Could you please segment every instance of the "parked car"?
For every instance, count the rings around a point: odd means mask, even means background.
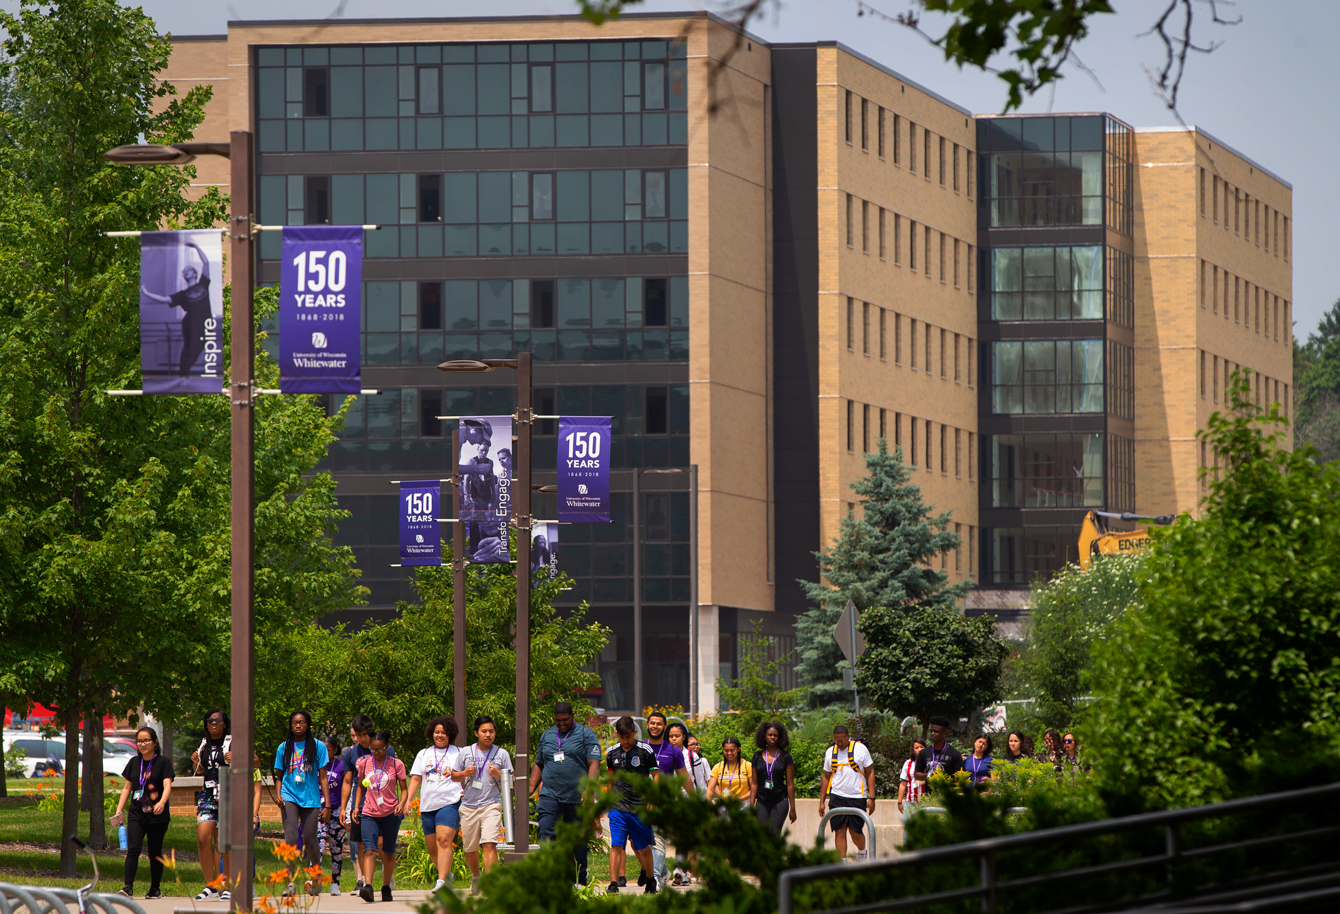
[[[40,777],[51,771],[62,774],[66,759],[66,748],[63,733],[47,740],[41,734],[18,731],[6,731],[3,736],[3,746],[6,753],[16,744],[25,754],[24,766],[28,777]],[[105,741],[104,745],[103,762],[104,773],[118,776],[135,753],[122,744]],[[84,775],[81,762],[80,776]]]

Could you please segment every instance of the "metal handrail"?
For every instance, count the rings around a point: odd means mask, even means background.
[[[794,889],[798,884],[830,878],[850,879],[855,877],[975,857],[980,863],[980,885],[919,896],[848,906],[831,910],[827,914],[865,914],[876,911],[900,910],[953,900],[980,897],[983,912],[995,912],[997,891],[1119,869],[1166,864],[1171,878],[1171,864],[1190,855],[1181,849],[1177,827],[1187,822],[1227,816],[1275,806],[1340,795],[1340,782],[1315,788],[1269,794],[1206,805],[1091,822],[974,841],[923,850],[857,864],[829,864],[783,871],[778,880],[779,914],[793,914]],[[1070,842],[1087,837],[1125,832],[1151,827],[1164,827],[1166,837],[1164,854],[1111,864],[1079,868],[1003,882],[996,880],[995,860],[1001,853],[1057,842]],[[1301,832],[1197,849],[1196,855],[1340,832],[1340,826],[1329,826]]]
[[[872,818],[865,810],[857,808],[840,807],[835,809],[831,808],[821,816],[816,833],[816,840],[822,842],[824,838],[824,827],[834,815],[857,815],[869,826],[869,847],[868,858],[873,860],[876,855],[876,826]]]

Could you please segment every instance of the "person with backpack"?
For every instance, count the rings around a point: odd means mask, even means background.
[[[320,866],[321,851],[317,833],[318,820],[325,821],[330,815],[327,774],[329,759],[325,744],[311,734],[311,712],[297,709],[290,715],[288,733],[277,749],[273,767],[281,780],[280,798],[282,802],[284,837],[286,843],[296,845],[301,833],[303,855],[309,866]],[[303,887],[308,894],[315,894],[315,884],[309,879]],[[291,882],[285,894],[292,894],[293,886]]]
[[[219,872],[220,849],[217,839],[220,812],[219,803],[219,769],[231,765],[231,722],[228,714],[219,708],[213,708],[204,715],[205,736],[191,756],[194,772],[202,777],[202,789],[196,793],[197,835],[198,852],[203,872],[211,878]],[[196,897],[197,901],[219,899],[228,902],[232,893],[225,887],[221,892],[207,885]],[[229,854],[225,851],[223,857],[225,874],[229,872]]]
[[[388,730],[379,730],[370,742],[371,754],[359,759],[356,774],[360,786],[354,814],[361,830],[363,851],[359,864],[363,874],[362,888],[359,893],[365,902],[373,902],[373,881],[377,849],[380,844],[383,873],[381,900],[386,903],[393,900],[391,884],[395,866],[395,848],[402,816],[401,798],[407,796],[407,775],[403,762],[389,754],[390,734]]]
[[[950,720],[942,716],[932,716],[929,720],[929,734],[931,744],[918,753],[915,775],[916,779],[924,784],[937,770],[951,778],[964,767],[963,755],[947,741],[950,730]]]
[[[606,894],[618,894],[620,886],[614,874],[625,871],[626,844],[630,841],[641,869],[638,884],[644,886],[644,894],[655,894],[659,891],[652,851],[655,839],[652,829],[637,815],[646,803],[635,784],[628,779],[615,780],[613,789],[618,798],[608,814],[610,829],[610,864],[611,881],[606,890]],[[647,744],[638,741],[636,725],[632,717],[626,715],[615,721],[615,731],[619,741],[606,752],[606,766],[613,773],[654,780],[661,776],[662,769],[655,753]]]
[[[840,724],[834,727],[834,744],[825,751],[819,801],[819,813],[822,818],[826,805],[833,810],[846,808],[861,809],[873,816],[875,804],[875,775],[872,758],[868,749],[858,741],[851,739],[848,728]],[[864,860],[867,855],[863,819],[857,816],[835,815],[829,820],[837,851],[842,858],[846,858],[848,834],[857,849],[857,859]]]
[[[501,793],[502,779],[511,775],[513,768],[510,755],[495,743],[496,725],[491,716],[481,715],[474,720],[474,732],[478,741],[460,752],[453,767],[452,778],[463,785],[461,805],[461,834],[466,863],[472,875],[470,895],[479,895],[481,846],[484,872],[490,872],[497,861],[497,845],[502,838],[504,822]]]
[[[454,840],[460,829],[460,805],[463,791],[460,783],[452,778],[451,774],[461,750],[453,744],[460,729],[453,715],[444,715],[428,720],[424,735],[431,743],[416,755],[410,773],[409,789],[402,801],[401,816],[408,814],[416,794],[420,794],[419,809],[427,854],[437,867],[437,880],[432,891],[437,892],[450,884],[454,857]]]

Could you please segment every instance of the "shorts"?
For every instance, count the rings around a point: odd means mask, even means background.
[[[461,807],[460,813],[462,845],[465,852],[477,852],[481,844],[494,844],[501,843],[505,837],[501,802],[495,802],[481,807]]]
[[[213,791],[201,790],[196,793],[196,813],[198,822],[219,822],[219,812],[217,796]]]
[[[837,815],[830,818],[829,823],[832,831],[836,832],[842,829],[848,829],[855,833],[863,834],[864,820],[857,816]],[[835,810],[841,808],[859,808],[863,813],[866,809],[867,798],[853,798],[830,794],[828,800],[829,808]]]
[[[608,814],[609,819],[611,848],[621,848],[631,839],[634,851],[641,850],[654,844],[655,838],[652,828],[634,814],[611,808]]]
[[[394,854],[401,817],[394,815],[375,817],[363,814],[360,820],[360,828],[362,840],[362,844],[365,849],[376,849],[379,835],[382,841],[381,852],[387,854]]]
[[[421,821],[425,836],[435,833],[437,827],[446,827],[459,832],[461,824],[460,801],[456,803],[444,806],[436,810],[421,813]]]

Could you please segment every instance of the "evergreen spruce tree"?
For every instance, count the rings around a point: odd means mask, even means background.
[[[839,535],[832,548],[816,552],[820,581],[799,581],[814,607],[797,619],[798,676],[809,689],[809,703],[815,707],[847,702],[851,694],[842,687],[842,671],[847,665],[832,632],[848,599],[861,611],[873,606],[904,608],[952,607],[972,586],[968,580],[950,587],[946,572],[931,567],[933,558],[959,546],[960,538],[949,529],[950,511],[933,516],[902,458],[901,446],[890,453],[885,438],[877,441],[877,451],[865,455],[868,475],[851,483],[863,509],[841,520]]]

